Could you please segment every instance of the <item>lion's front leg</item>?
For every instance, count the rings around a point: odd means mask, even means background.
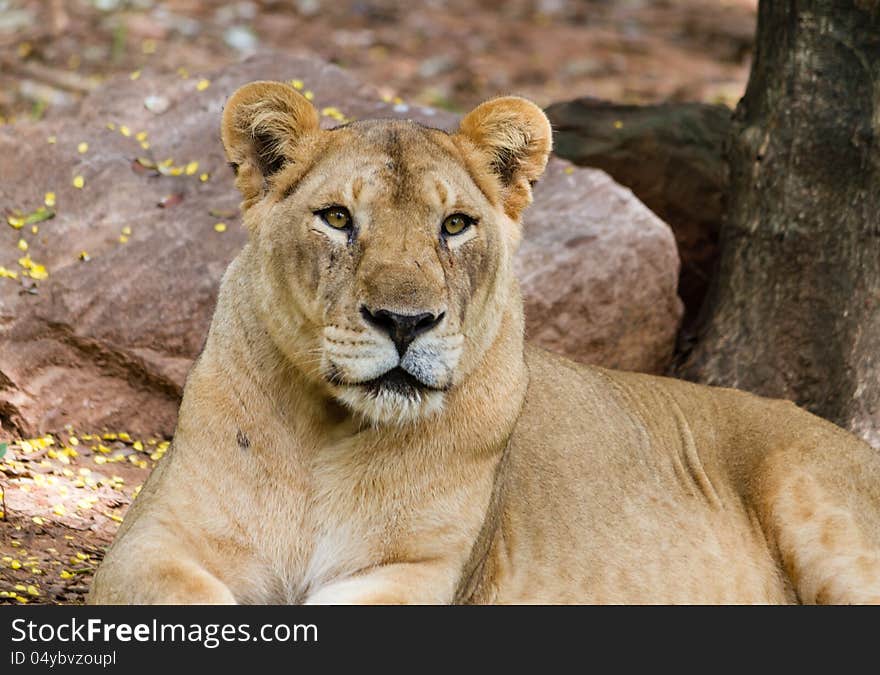
[[[88,604],[237,604],[236,599],[229,587],[181,548],[158,537],[151,538],[123,540],[111,550],[99,569],[88,597]],[[132,531],[129,535],[139,534]]]
[[[351,577],[329,583],[306,597],[306,604],[449,604],[453,601],[458,566],[446,561],[426,562],[389,564],[373,568]]]
[[[156,569],[140,571],[130,574],[121,574],[102,569],[96,578],[88,598],[88,603],[93,605],[126,604],[201,604],[208,605],[237,604],[234,596],[229,588],[206,570],[191,562],[183,562],[177,561]]]

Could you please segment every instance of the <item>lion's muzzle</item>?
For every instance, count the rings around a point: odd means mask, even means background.
[[[437,315],[430,312],[425,312],[408,315],[396,313],[386,309],[373,310],[361,305],[361,314],[367,323],[388,334],[395,346],[399,355],[403,358],[408,347],[417,336],[428,331],[437,326],[444,317],[445,313],[441,312]]]
[[[374,419],[382,421],[412,419],[439,407],[445,393],[453,384],[454,374],[461,355],[464,339],[460,331],[450,326],[445,312],[414,312],[406,314],[384,310],[371,310],[363,306],[360,325],[348,327],[330,325],[323,330],[322,369],[329,382],[337,387],[337,398]]]

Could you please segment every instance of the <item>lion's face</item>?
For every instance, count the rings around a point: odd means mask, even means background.
[[[507,283],[512,242],[506,220],[474,183],[445,134],[402,122],[363,122],[327,134],[321,150],[308,171],[284,188],[289,194],[266,205],[256,239],[271,263],[275,290],[298,302],[273,300],[274,307],[291,307],[311,328],[307,350],[292,356],[303,370],[324,381],[338,400],[375,421],[405,420],[438,409],[447,390],[468,373],[498,323],[490,308]]]
[[[519,213],[530,200],[530,184],[543,171],[550,145],[550,128],[540,110],[520,98],[495,99],[466,116],[459,133],[452,135],[405,121],[377,120],[358,122],[332,130],[319,130],[314,108],[293,89],[277,83],[253,83],[233,94],[224,114],[223,135],[230,161],[237,167],[237,182],[245,197],[245,218],[260,265],[253,272],[258,280],[262,320],[294,366],[353,411],[376,424],[402,424],[441,411],[446,393],[469,377],[495,338],[513,288],[511,262],[519,237]]]

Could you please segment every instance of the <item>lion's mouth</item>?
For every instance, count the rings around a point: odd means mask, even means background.
[[[450,387],[433,385],[423,381],[400,366],[397,366],[374,378],[367,380],[354,381],[344,377],[337,367],[331,366],[327,375],[327,380],[334,385],[344,387],[355,387],[368,392],[375,397],[381,394],[391,394],[414,399],[419,399],[421,394],[431,392],[447,392]]]
[[[357,383],[376,394],[388,392],[404,396],[416,396],[418,392],[428,390],[441,391],[441,389],[426,384],[402,368],[398,366],[371,380]]]

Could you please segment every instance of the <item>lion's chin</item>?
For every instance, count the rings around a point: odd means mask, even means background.
[[[341,386],[336,394],[337,399],[353,412],[376,426],[385,425],[404,426],[435,415],[442,411],[445,393],[439,390],[410,388],[402,389],[383,387],[377,388],[358,385]]]

